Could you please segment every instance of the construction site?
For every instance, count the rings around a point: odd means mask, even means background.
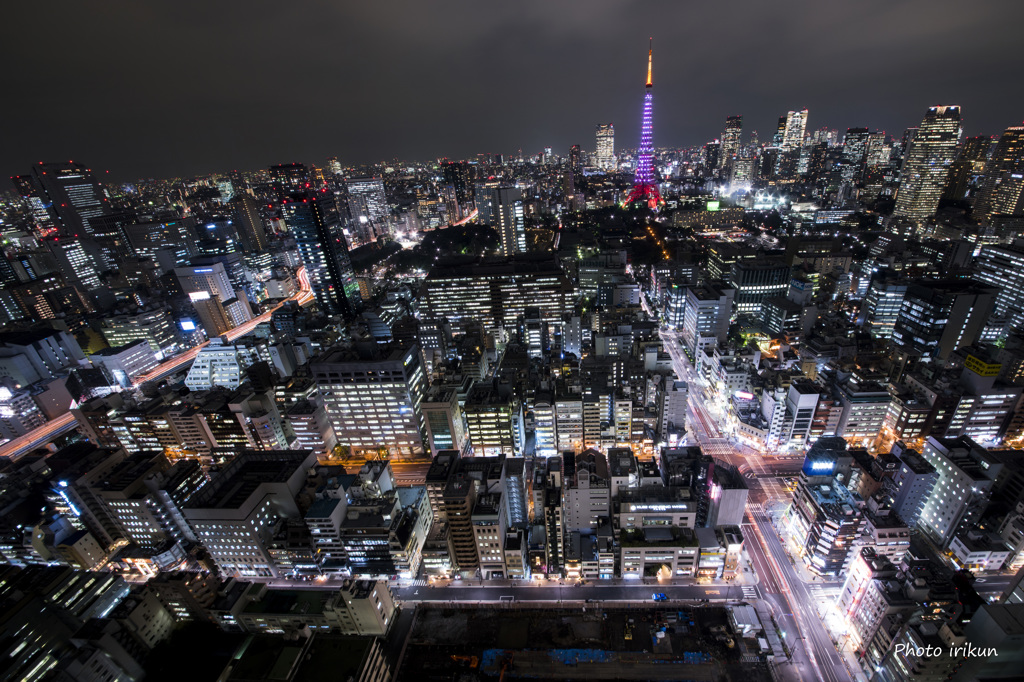
[[[772,680],[759,642],[734,634],[726,608],[711,606],[655,606],[648,604],[625,607],[610,607],[594,603],[575,608],[528,605],[420,605],[395,679],[401,682],[456,680],[460,682],[525,679],[592,680],[690,680],[694,682],[756,682]]]

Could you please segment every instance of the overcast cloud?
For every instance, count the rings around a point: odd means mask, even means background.
[[[1024,118],[1021,35],[1024,4],[1016,0],[759,0],[539,1],[371,0],[363,2],[233,0],[117,2],[18,2],[5,6],[0,33],[5,99],[0,115],[5,142],[0,160],[7,175],[25,172],[36,161],[76,158],[121,179],[201,174],[294,161],[319,164],[334,154],[346,165],[392,159],[470,158],[479,152],[534,153],[548,145],[563,153],[572,143],[593,150],[595,124],[614,122],[618,148],[637,145],[648,36],[654,36],[655,146],[695,146],[720,135],[727,114],[744,115],[744,142],[752,129],[768,140],[779,115],[790,109],[809,108],[809,129],[865,126],[899,135],[933,104],[961,104],[967,135],[996,134]]]

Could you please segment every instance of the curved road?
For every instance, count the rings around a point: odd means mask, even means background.
[[[300,284],[300,289],[296,294],[256,317],[228,331],[224,335],[229,341],[233,341],[252,332],[258,325],[271,319],[272,314],[289,301],[297,301],[301,306],[311,301],[313,297],[309,280],[305,270],[305,266],[301,266],[296,273]],[[208,341],[200,345],[185,351],[161,363],[147,374],[140,376],[133,380],[133,385],[138,386],[146,382],[160,379],[174,372],[186,363],[193,361],[199,353],[210,342]]]
[[[0,445],[0,458],[8,458],[15,460],[32,450],[77,426],[75,415],[70,411],[25,434]],[[288,301],[295,301],[304,306],[313,299],[310,283],[304,265],[296,271],[301,288],[296,294],[277,305],[273,308],[227,332],[225,336],[232,341],[251,332],[257,325],[270,320],[272,314]],[[170,374],[186,363],[194,360],[199,351],[209,343],[208,341],[201,345],[183,352],[163,362],[150,372],[135,379],[133,385],[138,386],[147,381],[162,378]]]

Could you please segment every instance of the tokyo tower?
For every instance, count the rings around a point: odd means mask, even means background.
[[[648,70],[643,110],[641,142],[638,152],[638,159],[635,173],[634,186],[625,203],[629,205],[639,202],[645,203],[651,210],[656,210],[661,200],[659,191],[654,181],[654,174],[652,166],[653,153],[652,142],[652,110],[653,106],[652,85],[652,59],[653,49],[652,42],[649,49]]]

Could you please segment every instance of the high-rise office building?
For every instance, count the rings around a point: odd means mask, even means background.
[[[701,151],[701,165],[707,170],[712,170],[718,167],[719,161],[721,157],[721,144],[717,139],[704,145]]]
[[[45,239],[44,243],[49,249],[66,281],[77,285],[83,293],[97,289],[101,286],[95,261],[86,252],[83,246],[82,239],[74,236],[63,236]]]
[[[426,380],[421,361],[419,348],[415,343],[404,347],[396,346],[348,351],[338,348],[329,351],[311,363],[311,371],[324,399],[324,406],[340,445],[349,447],[354,451],[377,451],[383,448],[393,455],[408,457],[424,455],[427,434],[421,407],[426,391]]]
[[[878,276],[871,280],[864,301],[864,322],[872,336],[878,338],[890,338],[901,308],[903,299],[907,290],[907,283],[888,276]]]
[[[312,451],[247,451],[234,457],[215,477],[185,504],[183,514],[224,577],[282,577],[282,568],[269,550],[270,541],[286,520],[302,518],[295,499],[307,480],[307,473],[317,460]]]
[[[920,223],[936,212],[949,171],[949,167],[956,155],[956,150],[962,131],[960,106],[934,106],[928,110],[920,126],[908,142],[893,216]]]
[[[846,132],[843,143],[843,157],[848,163],[859,166],[865,162],[870,134],[868,128],[849,128]]]
[[[521,190],[507,185],[493,189],[491,206],[501,241],[502,251],[505,256],[510,256],[527,251],[524,209]]]
[[[382,179],[378,177],[348,178],[345,183],[348,200],[349,217],[351,222],[349,230],[352,237],[361,244],[373,241],[376,237],[387,233],[388,204]]]
[[[599,169],[614,171],[617,165],[615,157],[614,140],[614,127],[612,123],[600,124],[596,127],[596,150],[595,157],[596,165]]]
[[[310,175],[306,165],[299,163],[273,165],[269,169],[272,191],[279,201],[287,198],[292,194],[305,191],[310,188]]]
[[[994,316],[1008,321],[1008,328],[1024,328],[1024,248],[1016,246],[996,244],[987,244],[981,248],[975,262],[974,278],[999,289],[994,306]]]
[[[733,115],[726,118],[726,125],[721,140],[721,152],[719,160],[719,167],[724,167],[728,165],[739,152],[741,146],[742,124],[742,115]]]
[[[918,524],[938,546],[946,548],[957,531],[966,524],[978,521],[988,504],[989,493],[1004,465],[969,438],[942,438],[928,437],[922,452],[923,459],[934,468],[938,476],[922,510]]]
[[[711,282],[704,285],[685,288],[683,296],[683,310],[681,323],[682,343],[691,358],[696,357],[698,351],[707,346],[722,343],[726,340],[729,324],[732,313],[733,301],[736,291],[722,282]]]
[[[1024,126],[1014,126],[1006,129],[996,143],[984,172],[984,176],[973,211],[973,217],[983,224],[989,223],[995,214],[1012,215],[1020,214],[1024,208],[1021,199],[1024,192]]]
[[[973,344],[977,341],[995,303],[998,289],[968,280],[919,280],[909,284],[893,327],[892,338],[894,345],[909,357],[926,358],[944,362],[954,350]]]
[[[773,134],[771,146],[778,148],[782,147],[785,137],[787,117],[788,116],[784,115],[779,117],[777,124],[776,132]]]
[[[790,278],[790,268],[782,261],[760,260],[745,260],[734,263],[728,276],[730,284],[735,291],[734,299],[737,314],[749,313],[757,317],[761,316],[761,305],[767,298],[785,296],[789,290]]]
[[[789,111],[785,118],[785,125],[782,142],[781,146],[787,149],[799,149],[803,144],[807,124],[808,114],[808,109],[797,111]]]
[[[464,161],[443,161],[441,165],[446,191],[450,191],[452,200],[449,209],[449,221],[459,220],[471,214],[475,207],[474,202],[473,187],[470,180],[469,164]]]
[[[966,198],[970,189],[977,187],[986,167],[989,153],[992,146],[992,138],[988,136],[977,136],[967,138],[961,146],[959,155],[950,167],[949,174],[942,198],[949,200],[961,200]],[[979,215],[975,208],[975,216]]]
[[[54,220],[47,203],[41,190],[32,175],[21,175],[10,177],[18,193],[27,204],[32,216],[32,220],[35,228],[39,234],[46,234],[54,228]]]
[[[296,195],[283,202],[283,212],[286,225],[296,240],[300,256],[310,282],[318,306],[326,315],[354,316],[360,297],[348,253],[348,247],[331,200],[311,193],[304,196]]]
[[[89,219],[110,213],[109,202],[100,183],[90,169],[81,164],[70,161],[66,163],[40,163],[32,167],[32,183],[34,191],[62,234],[73,237],[92,233],[89,223]],[[27,186],[16,182],[16,186]]]
[[[205,292],[217,297],[222,303],[236,297],[236,294],[223,263],[216,262],[206,265],[176,267],[174,271],[184,294],[190,294],[200,292]]]
[[[202,326],[208,338],[212,339],[225,333],[234,326],[228,316],[221,301],[215,296],[206,291],[201,291],[188,294]]]
[[[237,194],[232,200],[235,218],[237,222],[237,231],[245,249],[249,252],[260,252],[266,250],[268,244],[266,233],[266,227],[255,199],[247,194]]]
[[[571,145],[569,153],[569,164],[567,178],[571,183],[570,190],[566,194],[573,194],[582,191],[583,179],[583,170],[581,154],[581,149],[579,145]]]
[[[938,478],[938,474],[935,468],[915,450],[904,450],[896,455],[900,462],[892,480],[893,491],[891,498],[891,507],[910,528],[916,526]]]
[[[478,319],[488,331],[503,328],[510,331],[516,328],[520,316],[525,316],[527,308],[538,308],[543,321],[548,325],[561,324],[562,316],[571,309],[573,287],[558,262],[546,256],[522,256],[503,262],[483,262],[467,265],[444,265],[431,270],[424,282],[425,302],[432,316],[451,320]]]
[[[181,344],[169,311],[158,309],[131,314],[121,315],[105,318],[100,331],[110,346],[122,346],[138,340],[146,340],[158,359],[174,354]]]
[[[876,131],[868,135],[865,156],[865,162],[867,166],[879,166],[886,165],[889,161],[891,153],[891,145],[886,144],[886,133],[883,131]]]

